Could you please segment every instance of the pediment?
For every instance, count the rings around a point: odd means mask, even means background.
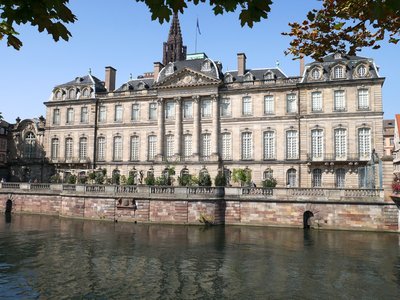
[[[188,68],[185,68],[175,73],[155,85],[159,88],[168,88],[185,87],[198,86],[213,85],[218,84],[221,82],[220,80],[192,70]]]

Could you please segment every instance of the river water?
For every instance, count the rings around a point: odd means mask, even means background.
[[[227,226],[209,227],[131,224],[62,219],[55,217],[32,215],[13,215],[11,220],[0,219],[0,299],[224,299],[400,299],[400,257],[399,234],[337,231],[324,231],[280,228]]]

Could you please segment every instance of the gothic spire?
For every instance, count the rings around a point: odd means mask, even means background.
[[[186,59],[186,46],[183,46],[183,42],[181,30],[178,15],[177,13],[174,13],[167,41],[163,43],[163,64],[166,65],[171,62],[177,61],[181,61]]]

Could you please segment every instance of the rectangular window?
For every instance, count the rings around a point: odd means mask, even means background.
[[[242,159],[245,160],[252,159],[252,133],[250,132],[243,132],[242,135],[241,145],[242,155]]]
[[[371,130],[368,128],[360,128],[358,131],[358,145],[359,155],[360,159],[365,160],[369,160],[371,156]]]
[[[207,99],[203,99],[201,102],[201,117],[204,118],[210,118],[212,114],[212,104],[211,100]]]
[[[105,139],[104,137],[100,137],[98,138],[97,151],[97,157],[98,161],[104,161],[105,159],[105,145],[106,147]]]
[[[264,114],[274,114],[274,97],[272,95],[268,95],[264,97]]]
[[[223,133],[222,136],[221,147],[222,159],[225,160],[230,160],[232,159],[231,152],[231,134],[229,133]]]
[[[81,117],[80,119],[81,123],[88,123],[88,108],[86,107],[81,107]]]
[[[368,89],[359,89],[358,92],[358,109],[361,110],[368,110],[369,108],[369,93]]]
[[[164,153],[166,154],[167,159],[171,159],[173,157],[174,153],[174,136],[172,135],[167,135],[165,139],[165,149]]]
[[[342,90],[337,90],[339,91],[334,91],[334,110],[337,111],[344,111],[345,109],[345,92]]]
[[[223,117],[227,117],[231,116],[231,103],[230,99],[224,98],[225,99],[221,99],[220,104],[220,116]]]
[[[322,93],[320,92],[313,92],[311,93],[312,111],[315,112],[321,112],[322,110]]]
[[[54,138],[53,140],[52,138],[51,151],[51,157],[53,160],[58,159],[59,155],[59,142],[58,138]]]
[[[139,104],[132,104],[131,120],[134,121],[139,121]]]
[[[106,122],[106,107],[103,105],[102,104],[99,108],[99,114],[98,121],[101,122]]]
[[[114,121],[117,122],[122,122],[123,110],[122,105],[115,105],[115,112]]]
[[[156,149],[157,137],[155,135],[152,135],[148,136],[148,160],[150,160],[151,161],[155,159],[156,155]]]
[[[60,123],[60,110],[58,109],[54,109],[53,112],[53,125],[59,125]]]
[[[79,141],[79,159],[82,160],[86,160],[87,158],[87,138],[85,137],[81,137]]]
[[[297,131],[293,130],[290,130],[286,132],[286,158],[289,159],[298,159],[298,136]]]
[[[185,159],[189,159],[192,155],[193,154],[192,149],[192,136],[187,134],[183,136],[183,154]]]
[[[131,139],[130,156],[130,160],[133,161],[138,161],[139,159],[139,137],[137,136],[132,136]]]
[[[211,154],[211,135],[209,134],[203,134],[202,136],[201,151],[201,155],[203,160],[207,160],[210,158]]]
[[[67,138],[65,142],[65,156],[66,160],[71,160],[73,156],[73,142],[72,138]]]
[[[266,131],[268,132],[264,132],[264,159],[266,160],[275,158],[275,133],[272,131]]]
[[[334,134],[334,139],[335,155],[335,159],[339,160],[342,159],[346,159],[347,155],[347,138],[346,129],[338,128],[340,129],[335,129]]]
[[[168,119],[174,119],[175,115],[175,103],[173,101],[169,101],[165,103],[165,118]]]
[[[358,170],[359,188],[366,188],[368,187],[367,178],[367,167],[359,167]]]
[[[183,118],[185,119],[189,119],[193,118],[193,101],[191,100],[185,100],[183,103]]]
[[[114,161],[118,161],[122,160],[122,137],[120,136],[115,136],[113,142],[113,159]]]
[[[319,160],[323,159],[323,130],[319,129],[317,129],[311,131],[312,145],[311,144],[312,155],[312,159],[315,160]]]
[[[242,115],[244,116],[248,116],[252,115],[252,101],[251,97],[243,97],[242,100]]]
[[[68,108],[67,111],[66,123],[69,124],[73,124],[74,115],[74,111],[73,108]]]
[[[287,106],[287,113],[296,113],[297,111],[297,98],[296,94],[287,94],[286,98]]]
[[[157,103],[150,103],[149,106],[149,120],[156,120],[157,118]]]

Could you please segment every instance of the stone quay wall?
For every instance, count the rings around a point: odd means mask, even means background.
[[[116,186],[44,184],[14,183],[3,183],[0,187],[0,211],[5,212],[8,199],[12,200],[12,212],[56,215],[63,217],[114,221],[200,225],[207,223],[216,224],[295,227],[303,228],[307,224],[314,228],[331,229],[390,231],[399,231],[399,209],[393,201],[385,201],[381,190],[355,190],[283,188],[279,189],[247,188],[185,187]],[[306,214],[309,218],[305,219]]]

